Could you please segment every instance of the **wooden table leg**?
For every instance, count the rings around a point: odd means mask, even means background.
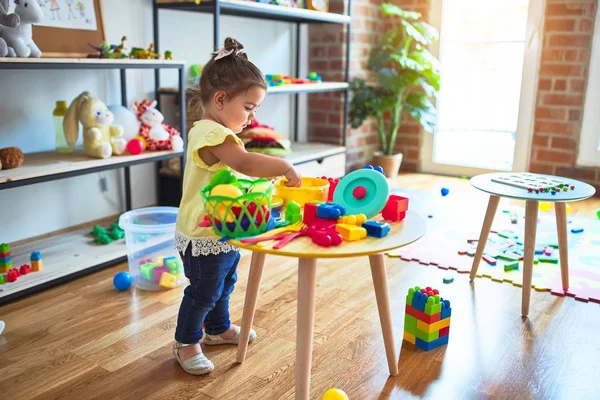
[[[316,282],[317,260],[310,258],[299,258],[298,281],[297,323],[297,346],[296,369],[296,400],[309,400],[311,367],[312,359],[313,340],[315,316],[316,294]]]
[[[567,228],[567,224],[566,203],[558,202],[555,205],[555,209],[557,228],[560,262],[562,282],[563,291],[569,288],[568,259],[568,249]]]
[[[489,200],[487,209],[482,227],[480,234],[477,248],[476,252],[474,256],[473,262],[470,274],[470,280],[473,281],[476,275],[485,247],[494,218],[499,202],[500,198],[499,196],[491,195]]]
[[[532,282],[533,261],[534,257],[535,247],[538,212],[538,201],[526,201],[526,208],[525,229],[524,248],[523,273],[522,302],[522,316],[526,317],[529,311],[530,297]]]
[[[391,310],[388,293],[387,280],[384,255],[383,254],[369,256],[370,263],[373,282],[383,336],[388,364],[390,375],[397,376],[399,372],[398,367],[396,351],[394,341],[393,328]]]
[[[236,360],[238,363],[242,363],[245,359],[248,343],[249,336],[252,325],[258,299],[260,286],[264,265],[266,255],[263,253],[253,252],[251,262],[243,312],[240,335],[240,341],[238,345]]]

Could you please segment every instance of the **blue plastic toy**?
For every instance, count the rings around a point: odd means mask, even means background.
[[[447,196],[449,193],[449,189],[447,188],[442,188],[441,191],[442,196]]]
[[[113,283],[116,289],[120,291],[123,291],[128,290],[132,283],[132,279],[131,275],[127,272],[121,271],[116,274],[113,279]]]
[[[361,226],[367,230],[367,235],[372,237],[381,238],[387,236],[391,229],[391,226],[387,223],[382,223],[375,221],[367,221]]]
[[[345,214],[345,209],[341,206],[336,204],[330,203],[325,203],[318,205],[316,217],[320,218],[327,219],[338,219]]]

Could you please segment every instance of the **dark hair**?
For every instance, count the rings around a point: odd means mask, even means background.
[[[198,85],[187,89],[189,105],[192,110],[202,108],[203,105],[209,103],[216,91],[221,90],[225,91],[228,97],[234,97],[241,93],[246,91],[253,86],[257,86],[267,90],[267,84],[263,74],[248,58],[246,54],[242,51],[243,45],[233,38],[227,37],[224,43],[224,50],[233,52],[231,54],[215,61],[217,54],[213,53],[210,61],[202,68],[201,77]]]

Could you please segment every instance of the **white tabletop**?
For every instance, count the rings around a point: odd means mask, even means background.
[[[574,190],[562,191],[556,192],[554,195],[549,192],[538,193],[530,192],[526,189],[517,187],[502,183],[492,181],[492,178],[504,175],[511,174],[506,172],[501,173],[492,173],[484,174],[472,177],[470,181],[475,188],[490,194],[514,199],[527,200],[534,200],[550,202],[572,202],[587,199],[595,194],[595,188],[587,183],[567,178],[549,175],[533,174],[550,179],[557,179],[566,183],[570,186],[574,186]]]

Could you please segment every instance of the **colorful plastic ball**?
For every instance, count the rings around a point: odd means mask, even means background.
[[[600,218],[600,208],[596,210],[596,214],[598,218],[599,220]]]
[[[123,291],[128,290],[132,283],[132,279],[131,275],[127,272],[121,271],[116,274],[113,279],[113,283],[116,289],[120,291]]]
[[[138,137],[132,139],[128,142],[126,147],[128,151],[131,155],[136,155],[141,154],[144,150],[144,144]]]
[[[347,394],[343,391],[339,389],[334,388],[326,391],[323,396],[321,400],[349,400],[349,398]]]
[[[443,196],[447,196],[449,193],[449,189],[447,188],[442,188],[441,191],[441,195]]]
[[[216,186],[211,190],[210,195],[213,196],[221,196],[235,198],[239,197],[243,195],[243,193],[238,187],[231,184],[221,184]]]
[[[547,202],[540,202],[539,205],[539,209],[544,212],[546,212],[550,211],[552,206],[551,203]]]

